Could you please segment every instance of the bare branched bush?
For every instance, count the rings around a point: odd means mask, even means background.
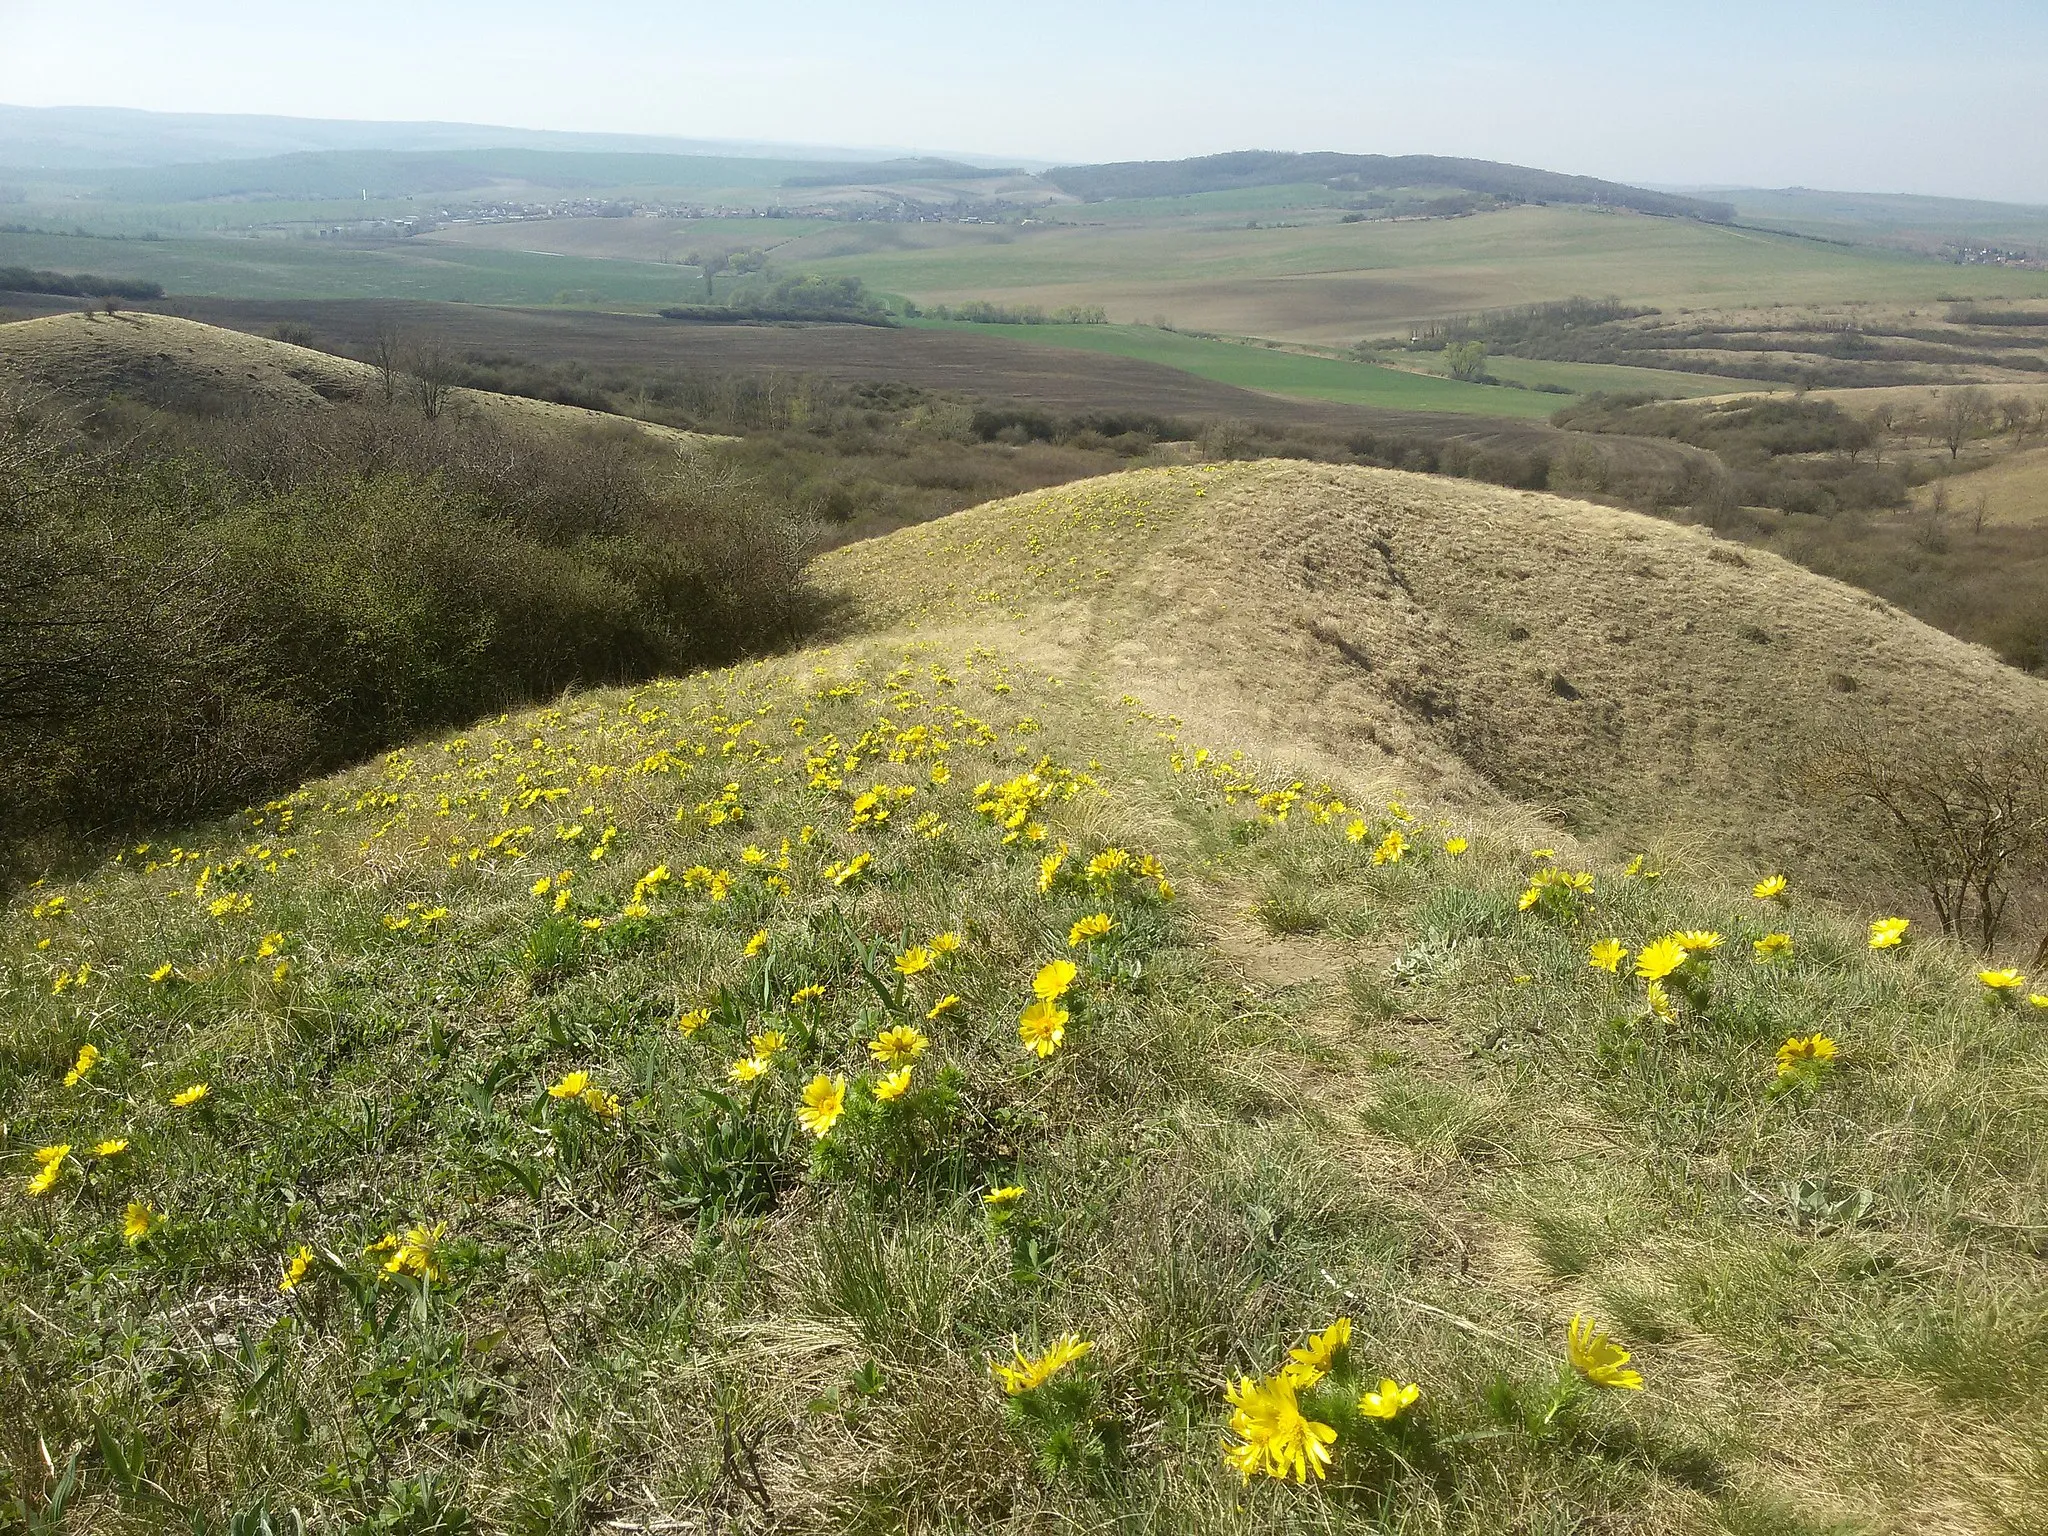
[[[2048,731],[2016,727],[1995,739],[1955,742],[1943,750],[1891,740],[1880,734],[1836,734],[1814,758],[1815,777],[1841,801],[1864,812],[1870,834],[1925,896],[1944,931],[1991,954],[2001,937],[2016,893],[2029,893],[2048,869]]]

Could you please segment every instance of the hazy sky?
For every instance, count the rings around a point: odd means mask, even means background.
[[[1173,157],[1246,147],[1472,155],[1636,182],[1815,186],[2048,201],[2048,0],[1417,0],[1406,4],[1327,0],[1032,0],[1028,3],[631,0],[359,0],[93,0],[0,0],[0,102],[420,120],[961,151],[1065,161]]]

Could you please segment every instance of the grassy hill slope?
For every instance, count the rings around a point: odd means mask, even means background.
[[[1964,648],[1772,562],[1725,566],[1686,533],[1603,510],[1386,474],[1264,465],[1151,472],[1024,497],[833,554],[822,574],[862,604],[861,631],[835,647],[480,722],[21,898],[0,939],[0,1349],[25,1409],[0,1442],[1,1496],[96,1532],[307,1521],[361,1533],[616,1529],[1316,1531],[2023,1532],[2043,1497],[2048,1358],[2040,1282],[2041,1078],[2033,1004],[1989,1001],[1964,956],[1935,939],[1869,949],[1864,910],[1750,896],[1759,860],[1633,877],[1488,784],[1556,758],[1613,795],[1607,817],[1690,824],[1773,749],[1768,688],[1734,624],[1767,600],[1790,635],[1767,648],[1793,697],[1838,653],[1884,675],[1862,702],[1904,718],[1949,693],[1988,713],[2034,700]],[[1296,1397],[1334,1442],[1328,1481],[1241,1480],[1222,1457]],[[1640,951],[1677,929],[1694,948],[1661,988],[1587,962],[1599,940]],[[1583,1313],[1633,1350],[1640,1391],[1564,1339]],[[1603,673],[1642,687],[1679,660],[1655,709],[1608,708]],[[1603,751],[1564,706],[1615,719],[1625,752]],[[1820,1032],[1838,1049],[1823,1062],[1780,1047]]]
[[[122,395],[179,408],[316,408],[330,401],[367,401],[380,397],[382,383],[377,368],[298,345],[155,313],[125,311],[115,315],[56,314],[0,326],[0,384],[81,402]],[[507,427],[572,428],[621,423],[622,418],[578,407],[466,389],[447,391],[453,408],[478,412]],[[650,423],[631,423],[631,428],[679,445],[703,438]]]
[[[1238,734],[1279,729],[1319,745],[1332,763],[1394,763],[1466,793],[1489,784],[1584,829],[1623,827],[1681,849],[1702,842],[1830,882],[1856,880],[1831,817],[1816,810],[1800,764],[1831,724],[1931,745],[2048,715],[2048,687],[1874,599],[1761,552],[1740,550],[1696,528],[1547,496],[1370,469],[1269,463],[1135,474],[1037,493],[834,553],[823,570],[882,617],[930,626],[993,611],[1056,634],[1077,653],[1116,661],[1133,682],[1176,678],[1170,708],[1213,713]]]

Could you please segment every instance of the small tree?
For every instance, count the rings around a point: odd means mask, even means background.
[[[402,369],[403,341],[402,333],[396,323],[387,318],[377,321],[371,344],[371,362],[378,372],[381,389],[386,405],[394,403],[397,396]]]
[[[1469,382],[1477,382],[1486,378],[1486,349],[1483,343],[1476,341],[1448,343],[1443,350],[1443,356],[1449,376],[1454,379]]]
[[[456,371],[453,361],[438,344],[430,344],[412,352],[408,373],[408,386],[413,399],[427,420],[437,419],[446,405],[453,385]]]
[[[1925,743],[1886,739],[1872,732],[1840,733],[1821,750],[1814,763],[1818,780],[1840,800],[1868,811],[1876,839],[1925,894],[1945,933],[1972,941],[1988,955],[2001,934],[2014,888],[2048,866],[2048,734],[2037,728],[1932,749]]]
[[[730,253],[691,251],[684,259],[685,265],[696,267],[702,274],[705,282],[705,300],[706,304],[715,302],[715,277],[730,267]]]
[[[1991,406],[1988,394],[1979,388],[1950,389],[1943,395],[1937,408],[1935,421],[1938,440],[1950,450],[1952,461],[1957,457],[1961,446],[1979,434],[1991,420]]]

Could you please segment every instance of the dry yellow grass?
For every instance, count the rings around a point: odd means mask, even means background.
[[[230,400],[253,407],[318,409],[335,402],[369,402],[383,398],[378,371],[369,365],[297,345],[155,313],[125,312],[114,315],[60,314],[0,325],[0,384],[90,402],[125,393],[152,400]],[[459,388],[450,392],[456,408],[476,412],[509,427],[565,429],[618,423],[624,419],[584,408]],[[636,421],[638,429],[679,446],[709,440],[701,435]]]
[[[1274,462],[1136,472],[1019,497],[833,553],[822,564],[824,580],[859,599],[876,620],[940,627],[1003,614],[1078,665],[1101,663],[1115,684],[1225,740],[1287,742],[1350,775],[1394,776],[1440,802],[1521,800],[1555,826],[1601,832],[1681,858],[1689,849],[1790,869],[1842,891],[1870,879],[1802,780],[1816,736],[1837,727],[1934,742],[2048,717],[2048,686],[1870,596],[1699,530],[1593,504],[1391,471]]]
[[[2048,447],[2005,456],[1984,468],[1916,489],[1913,499],[1916,507],[1924,510],[1932,506],[1937,491],[1944,497],[1949,513],[1967,523],[1974,519],[1979,501],[1983,503],[1985,525],[2027,525],[2048,522]]]

